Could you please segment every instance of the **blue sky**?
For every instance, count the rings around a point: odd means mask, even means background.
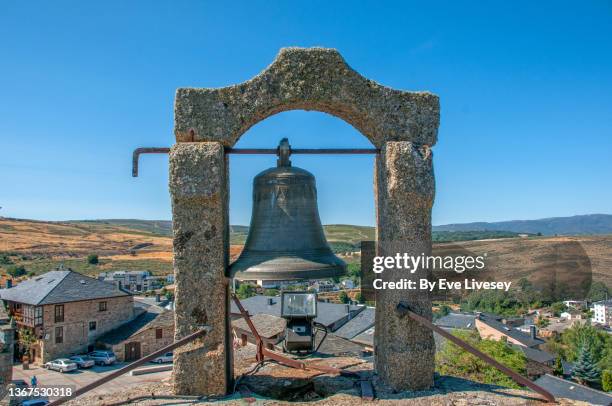
[[[170,146],[173,142],[173,97],[177,87],[218,87],[245,81],[265,68],[283,46],[321,46],[337,48],[352,67],[367,77],[394,88],[432,91],[441,97],[441,125],[433,156],[437,180],[434,223],[524,219],[592,213],[612,213],[612,4],[608,1],[568,2],[411,2],[405,3],[355,2],[234,2],[231,6],[205,1],[156,2],[33,2],[3,1],[0,7],[0,216],[53,220],[107,218],[170,219],[170,207],[167,185],[167,157],[146,155],[141,162],[141,177],[130,178],[131,150],[141,146]],[[316,174],[319,191],[319,206],[323,223],[374,224],[372,157],[294,157],[292,162]],[[237,147],[274,147],[281,137],[288,137],[294,147],[363,147],[369,144],[352,126],[322,113],[294,111],[276,115],[255,126],[242,137]],[[249,224],[252,177],[275,162],[274,157],[231,157],[231,223]]]

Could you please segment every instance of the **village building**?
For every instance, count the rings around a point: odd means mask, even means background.
[[[535,326],[531,326],[530,334],[526,334],[511,325],[505,324],[502,317],[491,315],[480,314],[475,320],[475,326],[479,333],[481,338],[494,340],[496,341],[505,340],[510,344],[514,344],[537,349],[541,345],[545,342],[537,337],[537,331]]]
[[[606,300],[597,302],[593,304],[593,317],[592,319],[594,323],[600,324],[607,327],[612,325],[612,299]]]
[[[86,352],[93,349],[95,340],[103,334],[131,320],[134,315],[133,295],[113,285],[69,270],[59,269],[21,282],[14,287],[0,290],[0,297],[8,307],[9,315],[14,318],[19,333],[31,332],[33,340],[30,346],[28,356],[30,361],[43,363],[56,358]]]
[[[556,359],[555,355],[549,353],[535,348],[515,344],[510,347],[524,354],[526,361],[526,372],[528,377],[533,380],[543,375],[553,373],[554,365]]]
[[[156,306],[151,306],[133,320],[103,335],[96,340],[96,347],[103,348],[113,351],[119,361],[126,362],[134,361],[150,354],[174,342],[174,312],[162,309]]]

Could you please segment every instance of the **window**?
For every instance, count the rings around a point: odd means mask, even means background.
[[[55,342],[56,344],[60,344],[63,343],[63,327],[59,326],[61,327],[55,327]]]
[[[55,305],[55,322],[63,322],[64,320],[64,305]]]
[[[39,326],[43,324],[43,308],[42,306],[38,306],[35,308],[34,323],[35,326]]]
[[[97,327],[97,322],[95,321],[90,321],[89,324],[89,331],[95,331]]]
[[[105,301],[103,302],[99,302],[99,310],[100,312],[108,310],[107,309],[107,302]]]
[[[156,339],[162,339],[163,337],[163,330],[161,328],[157,328],[156,331]]]

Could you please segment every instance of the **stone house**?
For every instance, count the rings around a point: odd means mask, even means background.
[[[538,349],[540,345],[544,344],[544,341],[538,338],[536,328],[534,325],[529,334],[524,333],[513,326],[504,323],[501,317],[490,315],[481,314],[475,318],[475,325],[481,338],[494,340],[498,341],[502,340],[506,340],[509,344],[513,344]]]
[[[146,311],[139,315],[133,320],[103,335],[96,340],[96,346],[111,350],[115,353],[119,361],[133,361],[150,354],[174,342],[174,312],[162,309],[155,306],[150,306]]]
[[[59,269],[24,281],[9,289],[0,289],[0,297],[8,307],[9,314],[14,318],[18,331],[26,330],[32,332],[34,340],[31,345],[29,356],[31,361],[43,363],[56,358],[86,352],[93,349],[95,340],[100,336],[131,320],[134,314],[133,296],[112,284],[95,279],[69,270]]]

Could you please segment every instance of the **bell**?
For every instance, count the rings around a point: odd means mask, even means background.
[[[289,158],[290,147],[286,138],[281,141],[278,151],[279,158],[276,167],[265,170],[256,176],[253,183],[253,211],[248,236],[243,250],[239,258],[229,266],[229,276],[241,280],[269,280],[322,279],[340,276],[346,273],[346,263],[334,255],[326,240],[317,207],[315,177],[306,170],[291,166]]]

